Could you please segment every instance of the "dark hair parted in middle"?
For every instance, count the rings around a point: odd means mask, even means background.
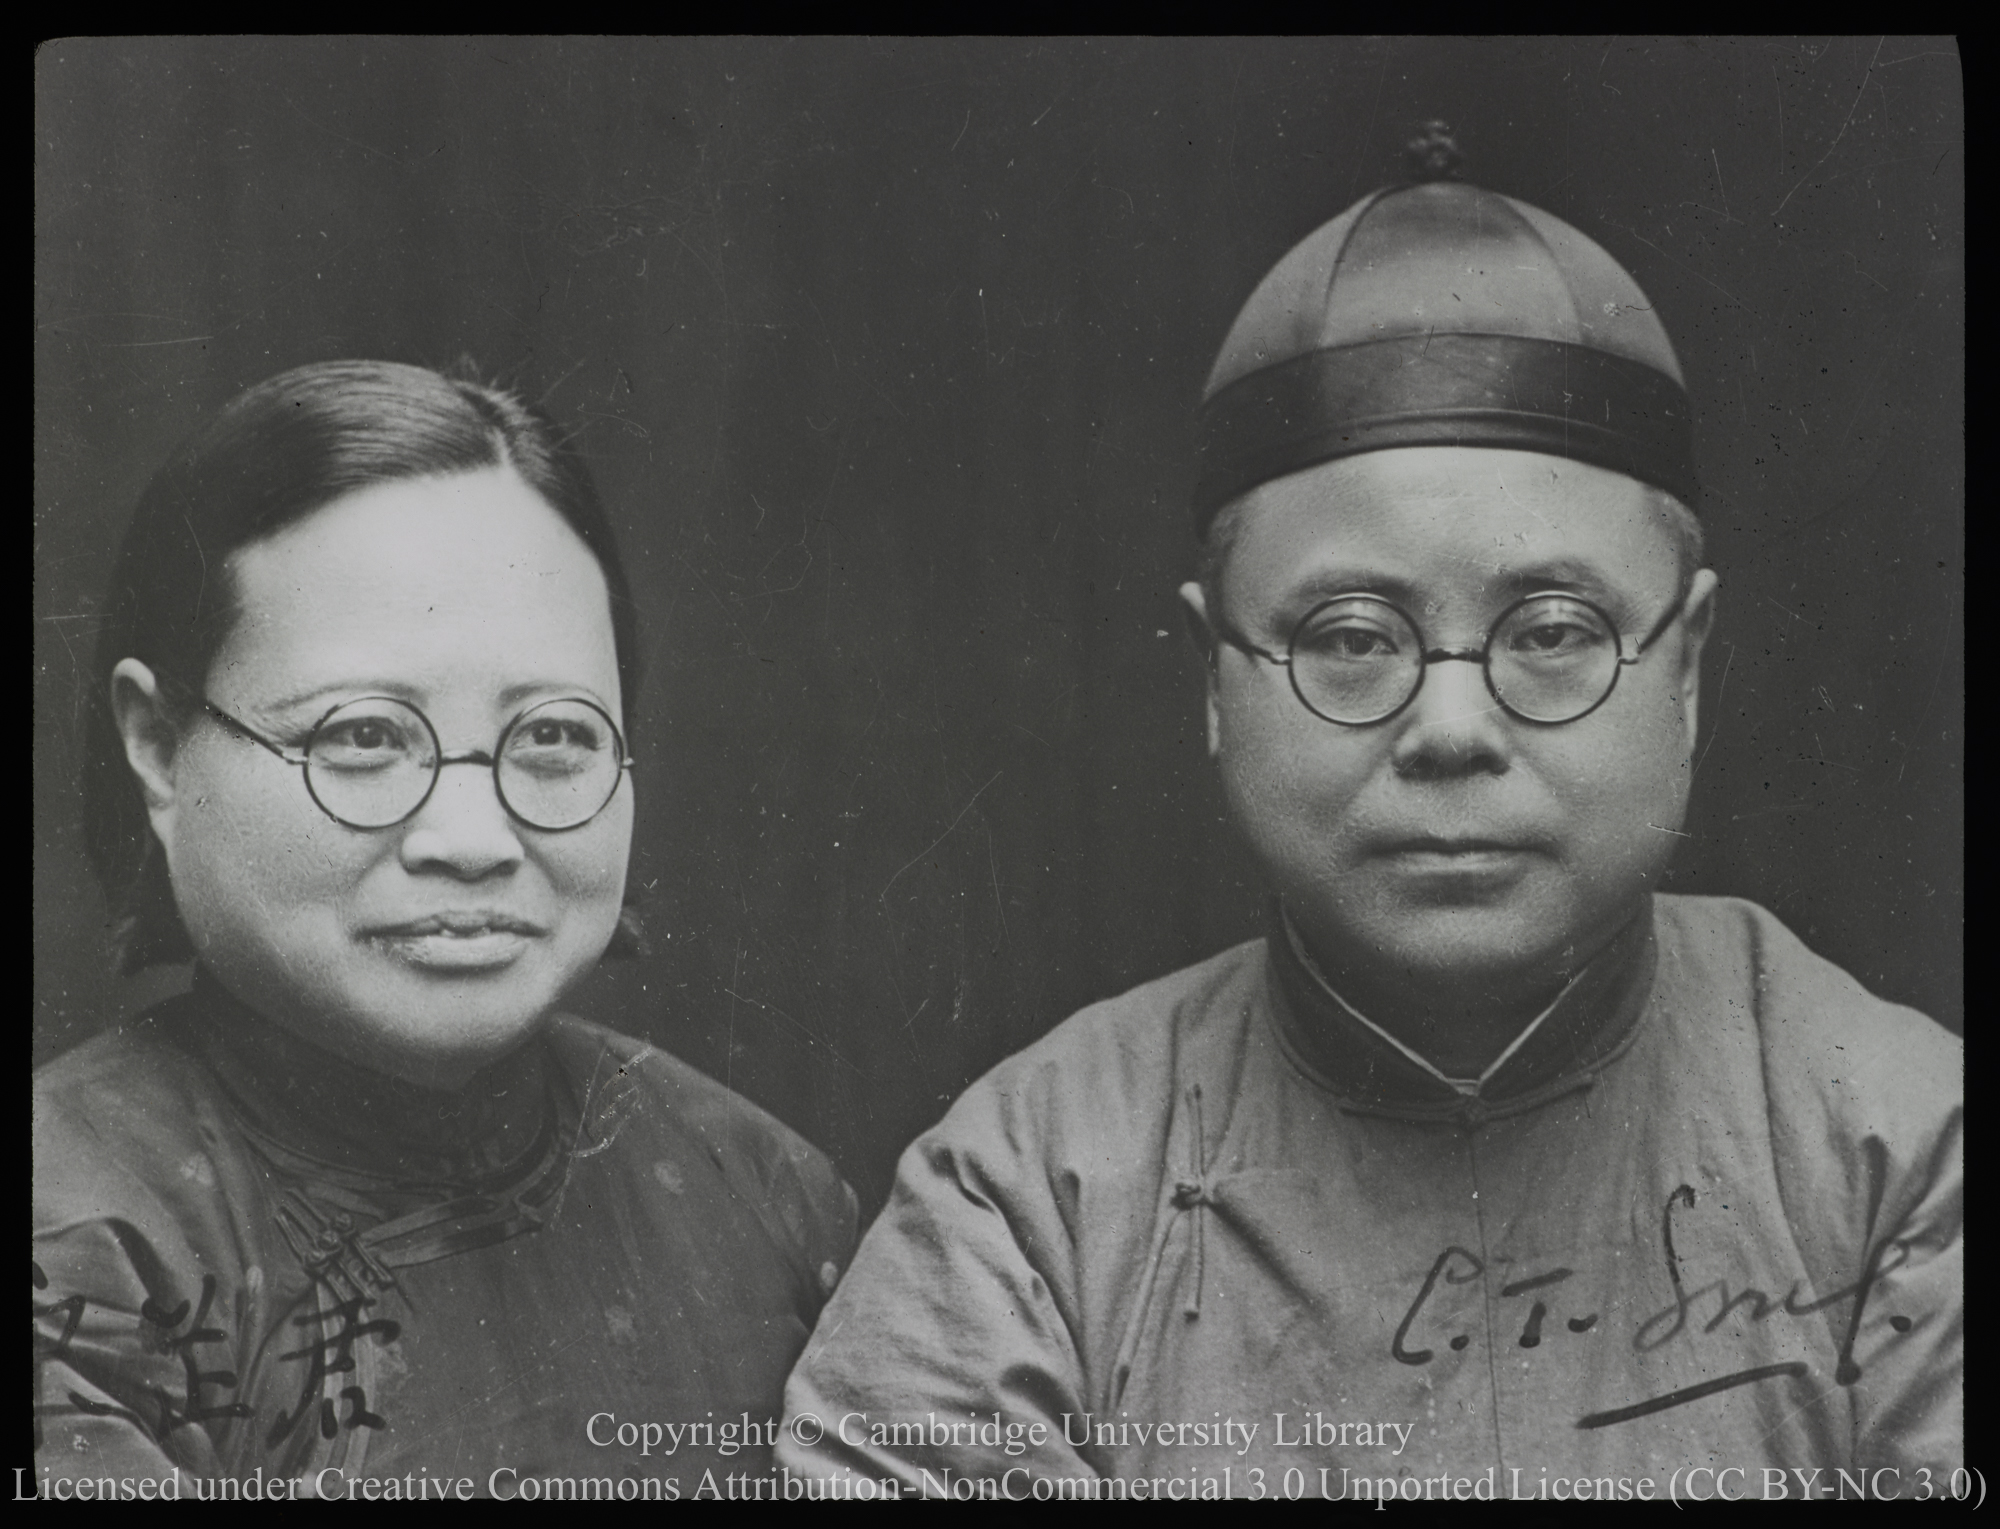
[[[128,656],[148,664],[177,713],[198,706],[210,664],[239,614],[227,567],[231,554],[354,492],[396,481],[510,467],[573,529],[593,553],[606,580],[627,732],[640,680],[636,613],[617,546],[585,462],[552,420],[505,390],[410,365],[372,361],[336,361],[294,368],[247,389],[177,448],[141,494],[116,562],[92,672],[96,703],[89,713],[85,790],[86,852],[112,904],[114,942],[123,971],[193,958],[193,949],[175,911],[161,853],[108,704],[111,670]],[[622,923],[614,954],[636,944],[636,927]]]

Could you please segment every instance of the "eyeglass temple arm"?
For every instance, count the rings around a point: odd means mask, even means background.
[[[1278,666],[1289,668],[1291,661],[1288,657],[1277,655],[1255,644],[1219,614],[1211,623],[1212,629],[1221,640],[1251,656],[1259,658]]]
[[[288,764],[303,767],[307,762],[303,751],[292,751],[264,737],[231,715],[204,699],[202,703],[204,710],[227,729],[246,739],[263,747]]]
[[[1675,598],[1653,629],[1631,649],[1630,653],[1620,652],[1619,663],[1628,665],[1635,663],[1657,640],[1661,638],[1683,612],[1692,589],[1692,580],[1688,579],[1679,586]]]

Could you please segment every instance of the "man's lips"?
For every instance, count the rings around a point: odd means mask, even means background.
[[[1403,839],[1381,839],[1380,854],[1395,855],[1401,851],[1429,851],[1435,855],[1467,855],[1483,849],[1540,849],[1540,842],[1525,835],[1509,835],[1503,838],[1492,835],[1439,835],[1424,832],[1424,835],[1409,835]]]
[[[1493,837],[1477,835],[1451,836],[1420,834],[1379,840],[1369,847],[1369,853],[1381,857],[1408,856],[1434,856],[1444,858],[1529,854],[1543,852],[1548,847],[1544,841],[1530,836]]]
[[[474,911],[441,911],[403,922],[370,927],[365,933],[374,938],[416,938],[439,935],[469,937],[498,933],[532,936],[546,933],[544,926],[518,916],[497,911],[478,910]]]

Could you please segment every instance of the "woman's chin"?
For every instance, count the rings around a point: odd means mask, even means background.
[[[429,1014],[420,1028],[410,1025],[405,1017],[365,1013],[352,1017],[344,1028],[345,1047],[363,1064],[407,1081],[435,1087],[457,1087],[473,1075],[508,1056],[532,1039],[544,1025],[546,1013],[446,1011]]]
[[[519,968],[455,970],[435,964],[407,964],[391,959],[377,979],[329,996],[331,1002],[314,1005],[329,1016],[314,1041],[372,1069],[427,1086],[454,1087],[521,1047],[542,1029],[560,993],[554,984],[527,981]]]
[[[241,947],[209,941],[202,952],[212,971],[251,1008],[303,1039],[375,1071],[434,1086],[454,1086],[528,1042],[595,961],[587,946],[514,931],[490,930],[467,936],[433,933],[389,936],[344,933],[286,945],[287,960],[273,961],[265,951],[246,961]]]

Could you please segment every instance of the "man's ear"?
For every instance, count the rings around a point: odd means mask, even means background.
[[[127,761],[139,783],[155,831],[164,844],[169,842],[178,803],[174,767],[180,737],[156,674],[141,661],[127,657],[113,668],[110,684],[110,701],[115,724],[121,737]]]
[[[1199,582],[1189,581],[1180,588],[1179,593],[1188,634],[1203,658],[1206,674],[1205,704],[1207,749],[1211,759],[1218,757],[1220,749],[1220,724],[1218,704],[1218,642],[1209,620],[1204,592]]]
[[[1719,585],[1718,575],[1711,569],[1703,568],[1694,575],[1684,607],[1680,667],[1677,678],[1689,751],[1692,756],[1697,737],[1702,656],[1715,619]]]

